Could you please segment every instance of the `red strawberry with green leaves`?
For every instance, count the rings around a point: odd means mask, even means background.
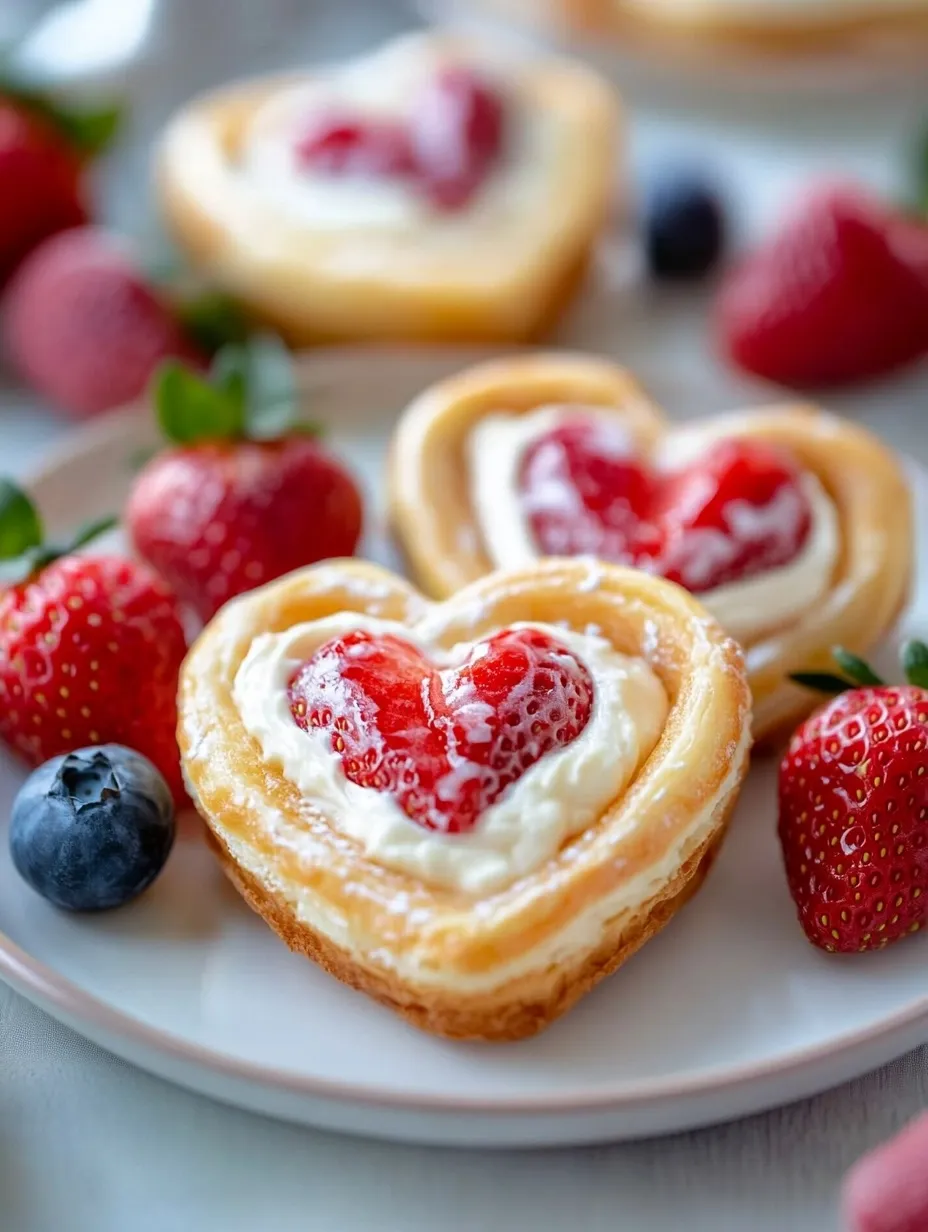
[[[162,430],[173,446],[152,459],[137,477],[126,511],[126,523],[137,550],[203,620],[208,620],[229,599],[297,568],[328,558],[353,555],[362,527],[362,500],[354,480],[317,440],[300,417],[299,399],[289,355],[276,339],[260,336],[245,346],[228,346],[218,353],[206,378],[176,362],[165,365],[158,374],[152,394]]]
[[[794,733],[779,771],[779,833],[789,886],[804,931],[813,944],[830,952],[853,952],[880,949],[923,927],[928,915],[928,646],[913,640],[902,650],[907,685],[886,685],[858,657],[837,649],[834,657],[845,675],[802,674],[794,677],[799,683],[838,695],[814,713]]]
[[[85,171],[87,162],[101,153],[114,137],[121,115],[114,107],[91,111],[69,108],[7,73],[0,76],[0,285],[39,242],[60,230],[80,225],[87,221]]]
[[[175,599],[164,582],[147,566],[113,555],[76,555],[76,551],[112,525],[111,519],[85,527],[67,546],[57,547],[45,543],[41,520],[30,500],[9,481],[1,480],[0,491],[0,738],[32,766],[84,746],[115,743],[131,747],[151,760],[164,775],[179,803],[185,799],[175,734],[177,681],[187,646]]]

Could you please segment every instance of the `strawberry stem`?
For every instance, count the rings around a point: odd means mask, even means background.
[[[0,95],[12,101],[55,128],[65,140],[81,157],[89,160],[100,156],[115,140],[124,120],[124,109],[120,104],[110,103],[97,108],[80,108],[62,103],[16,72],[8,62],[0,66]]]
[[[855,687],[853,681],[829,673],[801,672],[791,674],[790,679],[795,683],[812,690],[832,695],[836,695]]]
[[[879,686],[884,684],[883,680],[873,671],[865,661],[842,647],[833,647],[832,653],[834,660],[844,675],[824,672],[800,672],[789,675],[791,680],[804,687],[833,695],[861,686]]]
[[[790,674],[790,679],[801,686],[830,694],[837,694],[856,687],[884,686],[884,682],[863,659],[840,647],[835,647],[832,655],[845,676],[830,673],[802,672]],[[906,680],[911,685],[928,690],[928,644],[918,639],[911,639],[902,646],[901,663]]]
[[[854,684],[864,686],[880,686],[885,683],[870,667],[864,660],[843,648],[838,646],[833,648],[832,653],[836,663]]]
[[[906,678],[909,683],[918,687],[928,689],[928,645],[918,640],[911,640],[904,645],[902,651],[902,664]]]
[[[291,434],[318,430],[300,418],[300,398],[290,353],[281,341],[272,335],[258,335],[244,343],[224,345],[215,355],[209,371],[205,376],[176,360],[166,361],[154,375],[151,393],[160,427],[166,438],[175,444],[190,445],[205,441],[232,440],[275,441]]]
[[[248,323],[241,309],[233,300],[216,290],[207,290],[180,300],[177,306],[177,316],[182,328],[194,344],[207,354],[212,355],[228,344],[244,345],[248,337]]]
[[[0,478],[0,579],[9,585],[21,582],[60,558],[74,553],[116,525],[117,519],[113,517],[101,518],[85,523],[64,546],[44,542],[44,528],[40,515],[27,495],[8,479]]]
[[[6,561],[20,556],[27,551],[41,545],[44,533],[41,518],[32,502],[24,492],[8,479],[0,477],[0,560]]]

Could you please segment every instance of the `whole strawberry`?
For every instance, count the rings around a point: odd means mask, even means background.
[[[145,755],[162,772],[178,802],[185,799],[175,735],[177,679],[187,646],[176,602],[165,583],[145,565],[115,556],[75,555],[76,550],[111,524],[107,522],[87,527],[69,546],[58,549],[43,543],[41,521],[28,498],[7,480],[0,483],[0,577],[7,583],[0,592],[0,738],[33,766],[82,746],[118,743]]]
[[[7,77],[0,79],[0,285],[4,282],[17,265],[40,241],[60,230],[81,225],[88,219],[84,175],[87,160],[101,152],[114,134],[119,116],[113,108],[90,113],[66,109],[46,96]]]
[[[799,675],[796,680],[820,690],[845,690],[807,719],[794,734],[779,770],[779,833],[789,886],[804,931],[813,944],[832,953],[876,950],[922,928],[928,913],[928,646],[913,641],[904,648],[903,660],[909,684],[885,685],[862,661],[840,649],[834,655],[847,676]]]
[[[916,260],[912,244],[901,242],[901,217],[856,188],[832,188],[812,194],[768,243],[746,257],[723,281],[715,319],[722,350],[731,361],[751,374],[788,386],[808,387],[846,384],[876,377],[899,368],[928,353],[928,283]]]
[[[137,551],[159,571],[176,593],[206,621],[229,599],[292,570],[329,557],[352,555],[362,526],[362,501],[354,480],[302,426],[288,353],[274,340],[260,337],[245,347],[227,347],[218,353],[208,380],[176,364],[166,365],[155,384],[154,398],[164,435],[175,445],[155,457],[138,475],[126,511],[126,523]]]
[[[195,350],[179,324],[174,307],[148,281],[124,244],[117,238],[95,227],[72,230],[47,240],[24,261],[8,288],[3,302],[2,339],[10,361],[24,379],[57,406],[78,416],[87,416],[132,401],[142,393],[158,364],[168,356],[195,358]]]

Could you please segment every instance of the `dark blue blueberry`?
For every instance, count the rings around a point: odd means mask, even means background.
[[[660,176],[650,185],[645,197],[643,216],[644,244],[648,268],[655,278],[673,280],[696,279],[708,274],[719,261],[725,242],[725,219],[720,201],[711,188],[694,176],[680,174]]]
[[[173,801],[164,778],[147,759],[127,748],[112,744],[82,749],[50,760],[33,772],[20,791],[13,805],[10,829],[10,850],[16,870],[35,891],[59,908],[79,912],[104,910],[125,904],[143,891],[160,873],[172,847],[175,831]]]

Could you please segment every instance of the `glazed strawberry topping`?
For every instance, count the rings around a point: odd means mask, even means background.
[[[383,120],[344,111],[323,113],[313,119],[296,146],[298,166],[331,175],[391,179],[408,179],[418,193],[438,210],[451,211],[464,207],[478,191],[503,150],[504,108],[499,95],[468,68],[454,66],[445,68],[428,81],[413,106],[409,122]]]
[[[777,450],[758,442],[734,439],[720,440],[687,466],[671,471],[654,471],[634,455],[625,436],[608,425],[578,416],[539,438],[525,452],[519,480],[522,501],[538,548],[547,555],[591,554],[660,574],[694,592],[706,591],[788,563],[802,549],[811,528],[811,510],[795,469]]]
[[[463,665],[438,671],[417,647],[395,636],[358,631],[329,641],[298,669],[290,685],[290,710],[301,729],[320,728],[330,732],[332,749],[340,755],[344,772],[351,782],[391,794],[410,819],[427,829],[455,833],[471,830],[484,810],[546,753],[570,744],[585,728],[593,707],[593,682],[587,670],[566,648],[543,631],[529,628],[504,630],[475,645]]]
[[[499,95],[468,70],[460,67],[451,67],[438,74],[426,87],[414,111],[411,128],[422,191],[437,208],[451,210],[461,207],[474,195],[501,152],[504,132],[504,113]]]
[[[396,122],[361,119],[349,114],[325,113],[314,120],[297,145],[297,157],[300,165],[334,175],[353,175],[375,177],[408,176],[416,169],[409,134],[403,125]]]

